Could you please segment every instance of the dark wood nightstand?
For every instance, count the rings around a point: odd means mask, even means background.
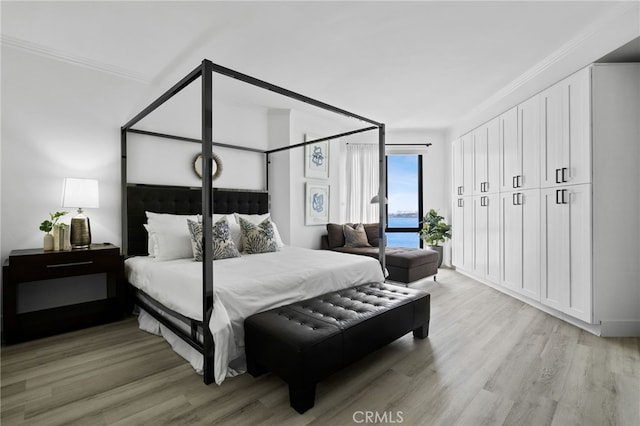
[[[22,341],[121,319],[124,315],[126,303],[123,259],[119,247],[109,244],[93,244],[87,249],[56,251],[45,251],[41,249],[13,250],[3,267],[3,332],[5,342],[10,343]],[[44,281],[67,277],[85,276],[106,273],[106,298],[25,312],[18,312],[19,285],[26,283]],[[55,285],[56,280],[50,283]]]

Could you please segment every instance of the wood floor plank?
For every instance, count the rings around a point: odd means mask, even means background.
[[[374,413],[384,420],[409,425],[625,425],[640,426],[640,338],[599,338],[453,271],[441,269],[436,283],[429,279],[411,285],[417,288],[428,288],[432,296],[430,337],[420,341],[409,334],[320,382],[314,407],[301,416],[289,406],[288,386],[270,373],[255,379],[247,374],[228,379],[221,385],[203,385],[201,377],[160,338],[138,330],[136,318],[110,324],[0,348],[0,419],[3,425],[141,425],[152,424],[193,425],[234,425],[257,424],[290,426],[360,424],[356,413]]]

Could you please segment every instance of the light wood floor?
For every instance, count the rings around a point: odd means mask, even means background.
[[[318,384],[316,406],[301,416],[289,407],[287,385],[269,374],[258,379],[245,375],[226,380],[222,386],[202,384],[201,378],[159,338],[138,330],[136,319],[1,348],[1,425],[25,424],[34,425],[76,424],[81,425],[124,424],[218,424],[339,425],[383,423],[415,425],[640,425],[640,338],[598,338],[450,270],[441,270],[438,283],[428,285],[432,296],[431,337],[415,341],[410,334]]]

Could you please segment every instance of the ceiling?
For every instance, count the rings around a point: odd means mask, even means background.
[[[189,72],[205,57],[214,62],[398,128],[446,128],[490,96],[510,84],[567,43],[582,35],[604,16],[620,5],[616,2],[581,1],[415,2],[165,2],[2,2],[2,43],[24,48],[143,82],[155,90],[147,96],[158,96],[157,86],[167,87]]]

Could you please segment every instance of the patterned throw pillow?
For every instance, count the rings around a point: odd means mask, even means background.
[[[343,231],[345,238],[345,247],[369,247],[371,246],[368,241],[364,225],[362,223],[355,225],[355,228],[350,226],[346,224],[343,227]]]
[[[225,217],[214,223],[212,229],[213,251],[213,260],[239,257],[240,254],[231,237],[229,223]],[[198,221],[187,220],[188,227],[190,232],[194,258],[197,261],[203,261],[203,223]]]
[[[243,248],[243,252],[249,254],[265,253],[279,251],[279,246],[276,239],[273,224],[269,217],[257,225],[238,216],[237,218],[239,221],[242,233]]]

